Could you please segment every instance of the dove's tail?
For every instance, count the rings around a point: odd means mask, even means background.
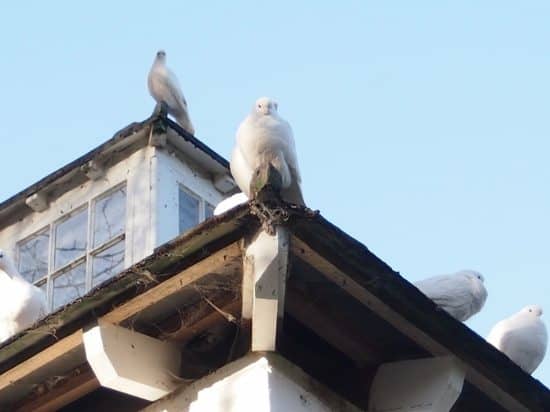
[[[289,187],[281,190],[281,195],[282,199],[290,203],[296,204],[298,205],[305,206],[305,204],[302,193],[301,188],[298,182],[293,178]]]
[[[178,124],[185,130],[189,133],[194,136],[195,134],[195,130],[187,112],[183,111],[174,116]]]

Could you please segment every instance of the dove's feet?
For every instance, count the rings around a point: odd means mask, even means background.
[[[166,117],[167,115],[168,107],[165,102],[161,102],[156,104],[153,114],[156,115],[158,115],[160,117]]]
[[[252,214],[256,215],[260,221],[262,225],[263,230],[270,235],[274,235],[276,231],[276,226],[280,225],[289,220],[289,214],[285,208],[278,206],[270,207],[263,202],[256,201],[252,201],[250,206]]]

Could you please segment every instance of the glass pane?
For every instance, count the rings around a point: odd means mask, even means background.
[[[39,283],[36,286],[40,288],[46,297],[46,302],[47,300],[47,281],[43,281]],[[46,306],[49,308],[49,306],[49,305]],[[48,308],[48,312],[49,312],[49,310]]]
[[[69,271],[60,275],[53,279],[53,304],[54,310],[72,301],[85,294],[85,284],[86,266],[84,262]]]
[[[92,266],[92,286],[95,286],[101,283],[107,279],[121,272],[124,267],[124,241],[121,241],[106,249],[93,257]]]
[[[22,276],[27,280],[32,283],[41,278],[47,275],[48,267],[49,231],[43,231],[42,233],[38,233],[27,240],[19,244],[19,264],[18,269]]]
[[[63,266],[81,256],[85,253],[87,244],[87,210],[83,210],[77,214],[72,216],[68,219],[57,225],[56,229],[55,246],[55,257],[54,261],[55,270]]]
[[[179,193],[179,233],[182,233],[192,227],[195,226],[199,223],[199,200],[185,191],[180,188]]]
[[[215,207],[206,202],[205,203],[205,218],[207,219],[213,216],[214,208]]]
[[[98,246],[115,237],[123,233],[125,229],[126,195],[126,188],[122,187],[106,197],[99,200],[95,203],[94,228],[94,247]]]

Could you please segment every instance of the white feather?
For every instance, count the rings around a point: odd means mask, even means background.
[[[187,104],[176,77],[166,66],[166,53],[162,50],[157,53],[153,64],[148,75],[148,88],[151,95],[159,104],[163,103],[167,106],[167,110],[186,131],[194,136],[195,130],[189,117]]]
[[[542,314],[542,309],[536,305],[524,307],[521,311],[499,322],[492,328],[486,340],[509,357],[513,361],[529,374],[533,373],[543,360],[546,352],[548,337],[546,327],[540,317]]]
[[[0,249],[0,342],[25,329],[47,314],[46,300],[42,290],[26,281],[18,272],[12,259]]]
[[[238,186],[250,198],[250,184],[253,173],[261,164],[271,163],[281,175],[283,188],[281,192],[282,198],[289,202],[304,205],[301,189],[301,178],[298,166],[295,145],[292,130],[289,124],[277,114],[277,103],[270,99],[265,97],[257,100],[253,110],[239,126],[236,136],[236,143],[232,153],[230,166],[232,174]]]
[[[460,321],[464,321],[480,311],[485,303],[487,296],[487,292],[483,284],[484,280],[482,275],[476,271],[464,270],[453,274],[435,276],[415,283],[415,286],[436,303],[440,307],[446,311],[452,316]]]

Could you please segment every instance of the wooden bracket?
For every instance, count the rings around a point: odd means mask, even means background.
[[[101,385],[121,392],[152,401],[159,399],[172,391],[178,386],[177,377],[179,373],[181,359],[179,350],[173,345],[134,331],[103,322],[84,332],[83,339],[86,357],[90,365]]]
[[[402,361],[382,364],[378,370],[371,386],[369,400],[369,411],[375,412],[398,411],[449,412],[461,393],[465,376],[465,370],[456,359],[450,356]]]
[[[41,192],[37,192],[29,196],[25,199],[25,203],[33,210],[36,212],[42,212],[49,208],[49,203],[46,194]]]
[[[267,234],[264,230],[260,230],[248,245],[244,255],[243,300],[242,318],[252,320],[252,351],[274,351],[276,347],[276,340],[278,323],[280,327],[284,312],[284,306],[285,288],[288,270],[289,236],[287,229],[281,226],[277,226],[274,235]]]
[[[226,174],[217,174],[213,179],[213,183],[216,188],[217,189],[221,192],[225,194],[229,192],[235,188],[236,186],[235,182],[230,175]]]
[[[103,164],[96,159],[92,159],[80,167],[81,171],[85,173],[87,177],[91,180],[98,180],[105,175],[105,168]]]

